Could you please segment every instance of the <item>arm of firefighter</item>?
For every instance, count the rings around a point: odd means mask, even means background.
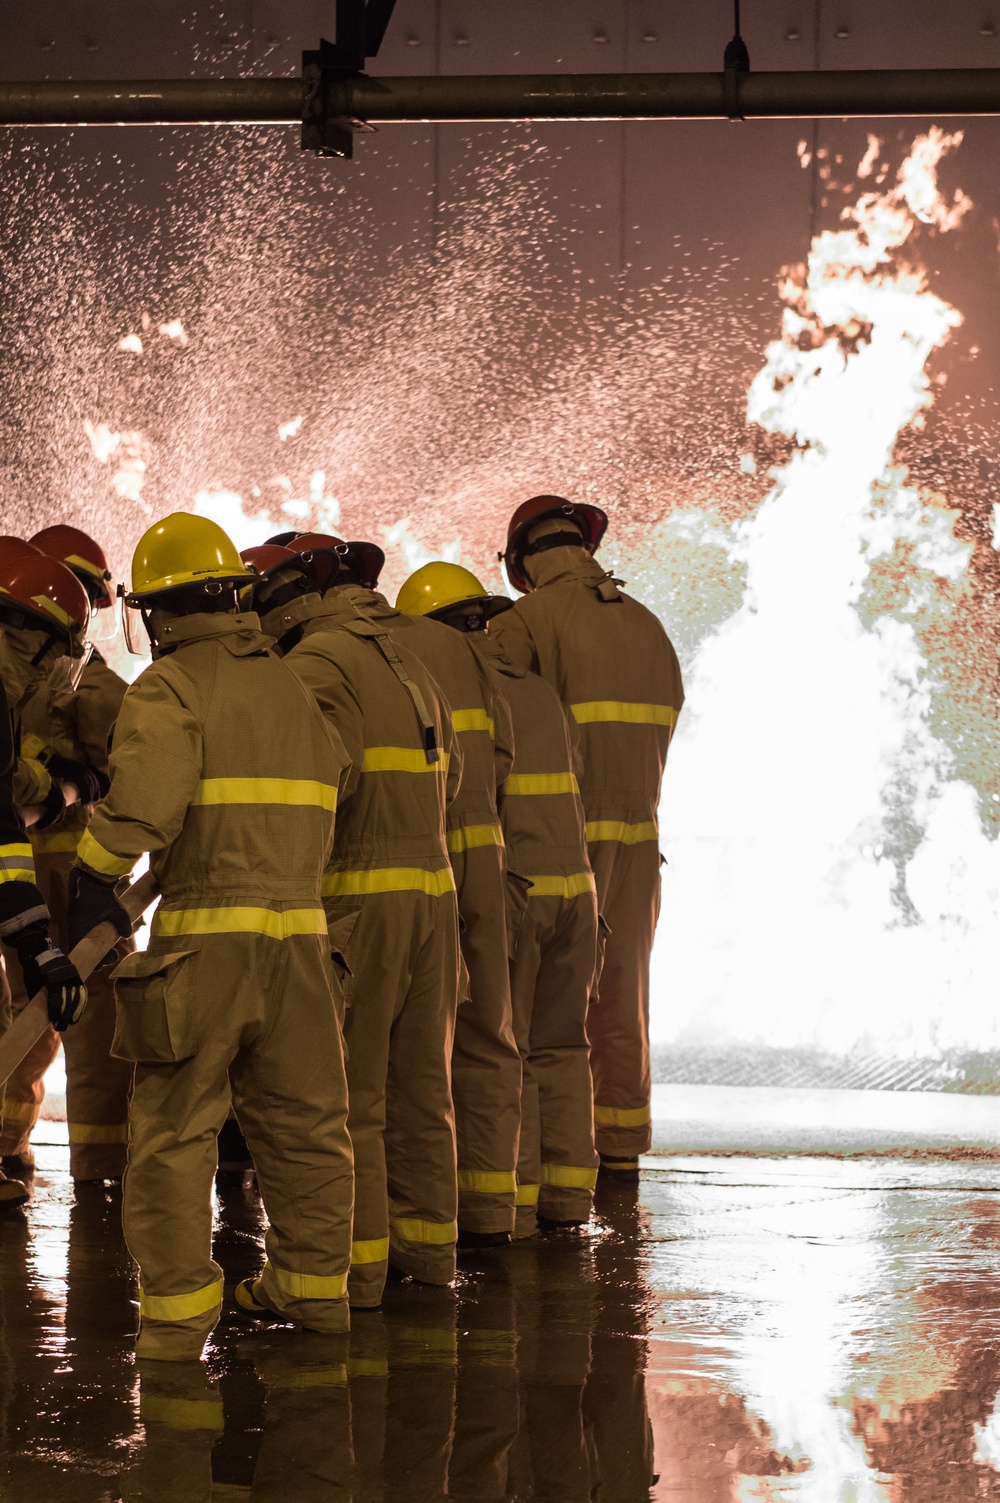
[[[20,808],[44,804],[51,790],[52,778],[42,761],[35,755],[24,755],[26,749],[22,746],[22,752],[17,759],[13,782],[14,800]]]
[[[521,612],[515,607],[495,617],[489,624],[489,636],[500,645],[513,664],[523,671],[540,671],[535,645]]]
[[[80,841],[77,863],[107,881],[115,881],[129,873],[141,854],[162,850],[179,836],[188,809],[196,795],[202,767],[202,736],[196,719],[155,667],[147,670],[126,693],[117,722],[110,762],[111,787]]]
[[[72,705],[67,707],[67,714],[72,717],[73,738],[83,755],[83,760],[98,772],[107,775],[109,768],[109,748],[113,731],[128,687],[120,677],[104,664],[91,662],[85,671],[78,690],[72,697]]]
[[[351,796],[357,787],[364,759],[364,721],[361,707],[352,687],[336,663],[324,652],[311,648],[308,638],[285,656],[284,660],[311,694],[344,748],[345,761],[349,763],[339,788],[338,805]]]
[[[440,735],[442,749],[447,758],[446,790],[445,797],[446,806],[450,806],[459,794],[464,767],[464,762],[459,735],[454,732],[449,715],[441,718]]]
[[[15,748],[13,724],[4,685],[0,681],[0,937],[9,938],[31,924],[49,920],[48,910],[35,883],[33,854],[14,798]]]

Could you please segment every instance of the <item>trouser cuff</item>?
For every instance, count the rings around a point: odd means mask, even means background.
[[[92,1144],[70,1145],[70,1165],[71,1177],[78,1180],[119,1179],[123,1177],[126,1165],[126,1144],[100,1145]]]
[[[456,1275],[456,1242],[429,1248],[402,1243],[391,1237],[389,1261],[393,1267],[423,1283],[441,1286],[450,1284]]]
[[[598,1152],[602,1157],[619,1158],[634,1158],[650,1150],[651,1142],[651,1123],[647,1123],[634,1127],[597,1127],[595,1131],[595,1145]]]
[[[515,1218],[514,1196],[513,1192],[508,1195],[484,1196],[480,1194],[459,1194],[458,1207],[458,1226],[461,1231],[477,1233],[509,1233],[513,1230]]]
[[[517,1241],[529,1239],[537,1234],[537,1214],[535,1206],[519,1206],[516,1210],[513,1238]]]
[[[280,1316],[305,1329],[326,1334],[338,1334],[349,1330],[350,1320],[346,1291],[335,1298],[303,1298],[289,1293],[281,1287],[282,1273],[267,1262],[261,1276],[254,1282],[254,1292],[261,1301]]]
[[[574,1221],[585,1222],[589,1220],[593,1207],[593,1192],[585,1189],[552,1186],[543,1184],[540,1190],[537,1211],[539,1216],[547,1220],[558,1221]]]
[[[204,1347],[215,1321],[206,1329],[198,1331],[186,1323],[161,1322],[142,1317],[136,1341],[136,1357],[141,1360],[179,1362],[198,1360],[202,1357]]]

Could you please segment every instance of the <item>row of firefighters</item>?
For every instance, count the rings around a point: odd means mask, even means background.
[[[665,759],[683,698],[677,658],[661,623],[593,558],[608,521],[598,507],[542,495],[522,504],[511,520],[504,560],[520,600],[490,594],[460,565],[431,562],[406,580],[394,608],[376,586],[384,558],[376,544],[288,532],[242,554],[213,521],[175,513],[146,531],[134,553],[130,591],[119,590],[128,645],[153,659],[128,689],[88,644],[89,622],[116,608],[105,556],[87,534],[62,526],[0,544],[0,665],[8,707],[0,709],[0,927],[14,1011],[42,992],[51,1026],[5,1083],[0,1202],[23,1201],[43,1076],[64,1038],[71,1170],[77,1180],[122,1176],[125,1237],[140,1271],[139,1355],[176,1361],[200,1355],[222,1309],[224,1273],[211,1256],[211,1193],[220,1131],[233,1111],[250,1149],[268,1220],[263,1271],[234,1290],[244,1314],[327,1332],[347,1329],[350,1309],[378,1307],[389,1267],[424,1284],[449,1284],[459,1245],[497,1244],[589,1220],[598,1172],[634,1179],[650,1141],[649,964],[660,894],[657,814]],[[145,952],[134,949],[127,880],[147,853],[159,896]],[[86,984],[69,953],[103,923],[121,939]]]

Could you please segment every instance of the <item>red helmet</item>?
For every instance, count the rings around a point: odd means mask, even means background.
[[[300,563],[298,556],[291,548],[271,543],[267,543],[240,551],[240,556],[244,564],[262,579],[281,566]]]
[[[0,568],[5,568],[9,565],[26,557],[32,557],[41,556],[42,551],[32,543],[12,535],[0,535]]]
[[[555,495],[540,495],[527,500],[518,507],[510,520],[505,551],[502,555],[510,582],[522,593],[528,593],[532,587],[524,572],[524,559],[533,550],[526,544],[527,535],[533,526],[545,520],[564,517],[582,532],[584,544],[591,554],[595,551],[605,533],[608,523],[607,515],[599,508],[588,503],[571,502]]]
[[[339,572],[346,545],[338,537],[314,532],[305,532],[288,537],[284,545],[293,555],[299,555],[311,574],[318,590],[322,593],[334,583]]]
[[[37,532],[30,541],[40,551],[63,562],[82,582],[97,609],[114,608],[114,594],[111,584],[112,577],[104,551],[95,540],[82,530],[68,525],[56,524]]]
[[[345,541],[336,536],[313,533],[299,534],[282,534],[271,541],[278,541],[298,552],[317,552],[321,549],[335,548],[342,563],[367,587],[372,589],[376,587],[385,559],[384,551],[376,544],[366,541]],[[320,588],[325,589],[334,581],[332,577],[320,583]]]
[[[85,636],[89,625],[91,610],[89,598],[83,586],[68,567],[49,556],[40,553],[36,556],[24,556],[10,560],[0,557],[0,614],[8,604],[13,604],[26,619],[23,624],[33,629],[55,627],[69,638],[75,635]]]

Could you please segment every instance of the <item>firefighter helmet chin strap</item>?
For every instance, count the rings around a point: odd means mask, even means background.
[[[527,544],[521,551],[522,557],[526,557],[558,547],[574,546],[583,548],[590,552],[591,546],[578,530],[559,532],[544,535],[532,543]]]

